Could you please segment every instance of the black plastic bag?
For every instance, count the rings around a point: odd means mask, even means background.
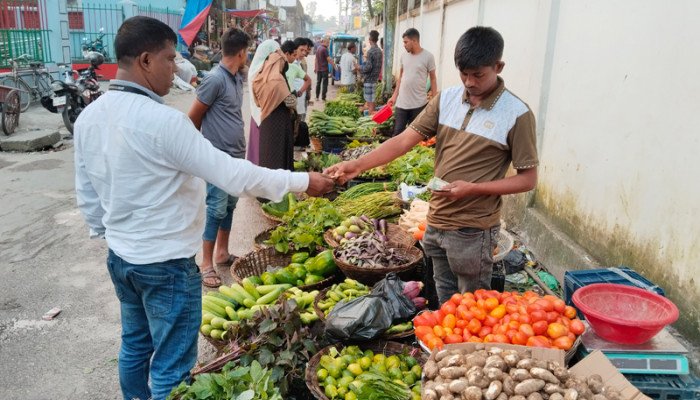
[[[338,303],[328,315],[325,326],[325,334],[331,340],[370,340],[382,335],[394,322],[412,317],[417,311],[412,301],[403,295],[403,283],[395,273],[390,273],[381,281],[376,284],[370,294],[347,302],[342,301]]]
[[[505,267],[505,271],[507,275],[513,274],[523,270],[528,260],[526,255],[522,252],[518,250],[512,250],[503,258],[503,263]]]

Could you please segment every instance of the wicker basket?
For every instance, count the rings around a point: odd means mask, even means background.
[[[389,223],[387,226],[387,240],[399,246],[397,247],[412,247],[415,245],[416,241],[411,234],[406,231],[397,224]],[[339,243],[333,238],[333,230],[329,228],[324,234],[324,239],[330,248],[335,248],[339,246]]]
[[[310,145],[313,151],[318,152],[322,151],[323,145],[320,137],[319,137],[314,136],[310,137]]]
[[[508,253],[512,250],[514,243],[514,239],[512,235],[504,229],[500,229],[497,242],[497,248],[498,252],[493,256],[494,263],[503,260]]]
[[[291,261],[292,253],[283,254],[276,252],[274,248],[264,248],[252,252],[236,260],[231,267],[230,271],[234,280],[239,283],[245,278],[253,275],[259,276],[270,267],[283,267],[288,265]],[[299,286],[297,287],[304,291],[319,289],[327,287],[331,285],[340,278],[340,273],[334,275],[314,284]]]
[[[345,262],[336,257],[335,251],[332,253],[336,264],[346,277],[357,280],[366,285],[372,285],[385,277],[387,273],[394,272],[399,273],[411,270],[422,260],[423,254],[417,247],[401,247],[397,244],[392,243],[389,245],[410,260],[406,263],[395,267],[378,269],[362,268]]]
[[[313,305],[314,306],[314,310],[318,317],[321,322],[325,322],[326,317],[323,311],[318,307],[318,303],[324,298],[330,287],[327,287],[319,292],[319,294],[315,297]],[[401,339],[413,336],[414,334],[414,330],[407,330],[409,331],[392,334],[379,336],[379,339],[386,340],[390,340]]]
[[[359,344],[357,345],[363,350],[372,350],[375,354],[396,355],[405,353],[416,358],[421,366],[424,365],[428,358],[425,353],[422,352],[417,348],[390,341],[376,341]],[[332,346],[341,351],[344,346],[340,344],[336,344],[325,348],[316,354],[309,360],[305,373],[305,378],[307,386],[315,398],[321,400],[328,400],[318,381],[317,372],[321,357],[329,353]]]

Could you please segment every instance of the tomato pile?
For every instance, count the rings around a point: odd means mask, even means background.
[[[455,294],[437,310],[432,312],[423,312],[414,318],[415,334],[429,349],[440,349],[445,344],[468,342],[492,342],[569,350],[578,336],[584,332],[585,326],[576,316],[576,310],[559,298],[549,295],[542,296],[530,291],[521,294],[517,292],[502,292],[480,289],[473,293]]]

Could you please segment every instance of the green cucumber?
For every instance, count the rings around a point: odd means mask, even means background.
[[[229,306],[228,305],[225,309],[227,315],[231,321],[236,321],[238,320],[238,316],[236,312],[233,307]]]
[[[209,324],[211,321],[215,316],[215,315],[208,312],[204,312],[202,316],[202,323],[205,324]]]
[[[236,291],[237,293],[243,297],[243,300],[248,299],[254,302],[255,302],[256,299],[249,293],[239,284],[235,283],[231,285],[232,290]]]
[[[265,304],[269,304],[273,302],[278,299],[283,290],[282,288],[279,288],[259,298],[256,302],[256,304],[260,305]]]
[[[294,287],[290,284],[276,284],[272,285],[261,285],[256,287],[256,290],[262,295],[266,295],[277,289],[281,289],[285,290],[293,288]]]
[[[216,304],[225,309],[225,307],[230,306],[235,308],[236,304],[230,302],[213,296],[207,295],[206,295],[202,298],[207,300],[212,303]]]
[[[218,305],[214,303],[212,303],[207,299],[206,298],[202,300],[202,307],[204,312],[208,312],[218,317],[224,318],[227,316],[225,310],[225,308]]]
[[[253,318],[255,312],[249,309],[241,309],[237,311],[237,312],[239,319],[244,320]]]
[[[205,294],[206,296],[210,296],[218,298],[226,301],[233,304],[233,306],[237,306],[238,302],[233,298],[228,296],[221,292],[215,291],[210,291]]]
[[[256,302],[250,299],[245,299],[244,301],[244,305],[246,308],[250,308],[256,304]]]
[[[210,332],[211,332],[213,328],[212,326],[208,324],[205,324],[200,327],[200,331],[203,332],[201,333],[207,336],[210,336]]]
[[[223,329],[224,323],[228,321],[224,318],[216,317],[211,321],[210,325],[215,329]]]
[[[213,329],[210,331],[210,335],[213,339],[222,340],[223,340],[223,337],[224,331],[219,329]]]
[[[243,288],[256,300],[260,298],[260,294],[256,289],[255,284],[248,278],[244,278],[241,283]]]
[[[234,291],[231,287],[223,285],[221,285],[218,289],[221,293],[235,300],[238,304],[242,304],[244,297],[240,295],[237,291]]]

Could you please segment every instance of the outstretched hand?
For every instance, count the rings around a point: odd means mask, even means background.
[[[334,180],[326,174],[322,174],[317,172],[309,172],[309,184],[306,193],[310,196],[315,197],[319,197],[325,194],[330,192],[334,189],[335,185]]]
[[[362,172],[354,161],[346,161],[334,165],[322,171],[340,184],[344,184],[348,181],[356,177]]]

